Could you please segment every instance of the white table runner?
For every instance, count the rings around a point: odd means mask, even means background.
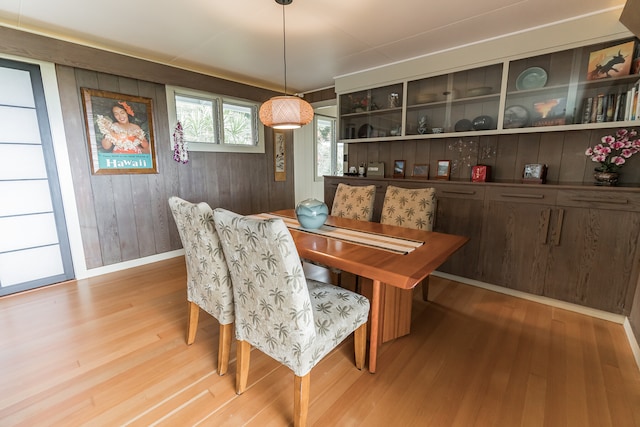
[[[375,233],[332,226],[324,225],[317,229],[306,229],[301,226],[297,219],[288,217],[264,213],[249,216],[262,219],[277,218],[282,219],[289,228],[295,229],[304,232],[321,235],[336,239],[358,244],[377,248],[400,254],[408,254],[425,243],[423,242],[405,238],[388,236]]]

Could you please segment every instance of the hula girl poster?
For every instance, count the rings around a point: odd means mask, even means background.
[[[134,174],[157,173],[157,169],[153,131],[151,99],[85,88],[81,88],[92,173],[97,174]]]

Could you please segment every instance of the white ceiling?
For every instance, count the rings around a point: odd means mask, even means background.
[[[99,3],[91,0],[0,0],[0,25],[37,33],[280,91],[284,84],[282,18],[282,7],[273,0],[114,0]],[[377,0],[296,0],[285,8],[288,92],[305,92],[332,86],[334,77],[399,61],[611,8],[623,7],[625,0]]]

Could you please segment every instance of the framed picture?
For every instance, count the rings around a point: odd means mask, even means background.
[[[405,174],[405,160],[395,160],[394,162],[393,177],[396,178],[404,178]]]
[[[85,88],[81,88],[84,110],[84,115],[92,174],[157,174],[157,169],[152,117],[152,99]]]
[[[437,168],[436,179],[441,180],[449,180],[451,167],[451,161],[449,160],[439,160],[437,163]]]
[[[275,181],[286,181],[286,142],[285,133],[280,131],[274,131],[274,175]]]
[[[543,184],[546,180],[547,169],[547,165],[543,164],[525,164],[523,171],[523,176],[522,183],[538,183]]]
[[[419,179],[428,179],[429,175],[429,165],[427,164],[415,164],[413,168],[413,177]]]
[[[629,75],[631,68],[635,46],[635,41],[631,41],[597,51],[590,52],[587,73],[587,80],[594,80],[612,77],[619,77]]]

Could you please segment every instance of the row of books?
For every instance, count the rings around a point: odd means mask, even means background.
[[[640,81],[638,81],[627,92],[623,92],[606,94],[600,94],[594,97],[588,97],[584,99],[582,119],[582,124],[616,121],[640,120]]]

